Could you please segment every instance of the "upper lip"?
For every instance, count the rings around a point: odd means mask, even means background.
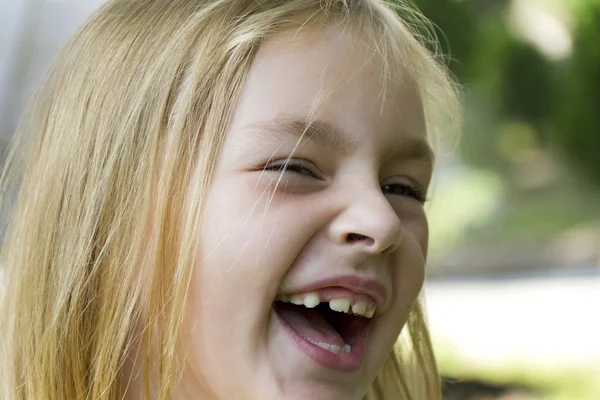
[[[303,286],[285,291],[292,293],[305,293],[328,287],[339,287],[347,289],[357,294],[363,294],[372,297],[376,304],[378,310],[382,310],[388,299],[387,291],[385,285],[376,279],[368,278],[350,274],[350,275],[335,276],[312,282]]]

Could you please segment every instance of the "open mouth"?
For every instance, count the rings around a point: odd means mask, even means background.
[[[312,293],[301,295],[279,296],[273,306],[275,312],[285,329],[300,348],[317,363],[327,368],[345,371],[350,371],[359,367],[362,361],[366,339],[376,307],[373,300],[367,296],[357,295],[343,288],[328,288],[318,293]]]

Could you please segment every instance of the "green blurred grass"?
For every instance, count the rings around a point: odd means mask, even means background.
[[[455,380],[476,381],[485,382],[495,385],[519,386],[531,390],[532,394],[526,398],[540,400],[595,400],[600,399],[600,366],[596,367],[561,368],[553,367],[543,368],[539,366],[518,364],[499,366],[474,365],[469,363],[454,352],[447,346],[438,343],[434,345],[437,354],[439,370],[443,376]]]
[[[517,193],[492,172],[465,167],[461,173],[439,182],[433,192],[433,198],[427,209],[430,222],[432,251],[444,251],[463,243],[498,242],[509,240],[534,238],[541,239],[551,239],[571,229],[584,225],[600,222],[600,196],[595,192],[584,190],[575,182],[560,181],[548,188],[535,192],[528,192]]]

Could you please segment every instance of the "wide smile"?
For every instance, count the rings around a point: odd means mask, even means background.
[[[287,295],[279,295],[273,305],[274,311],[285,331],[300,350],[320,366],[330,369],[346,372],[356,371],[362,363],[366,343],[376,309],[376,302],[369,295],[359,295],[345,288],[337,287],[330,287],[307,293]]]

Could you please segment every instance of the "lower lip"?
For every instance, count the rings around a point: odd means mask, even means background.
[[[308,341],[298,334],[284,321],[274,312],[285,331],[292,340],[297,346],[303,352],[317,364],[325,368],[342,372],[355,372],[360,368],[363,357],[365,344],[368,332],[368,328],[360,334],[353,338],[351,345],[351,349],[350,353],[339,354],[335,354],[316,345]]]

